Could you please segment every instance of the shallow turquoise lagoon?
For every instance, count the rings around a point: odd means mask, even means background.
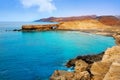
[[[33,32],[15,32],[9,31],[7,32],[0,32],[0,80],[47,80],[56,69],[63,70],[69,70],[64,65],[69,59],[74,58],[79,55],[96,54],[102,52],[107,49],[107,48],[112,46],[115,45],[114,40],[112,37],[108,37],[97,35],[87,33],[83,33],[78,31],[53,31]]]

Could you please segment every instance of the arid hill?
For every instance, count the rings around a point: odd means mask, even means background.
[[[61,22],[72,21],[76,21],[81,20],[79,21],[83,20],[86,20],[93,19],[97,20],[106,25],[115,26],[116,26],[120,25],[120,20],[119,16],[110,16],[112,15],[108,16],[98,16],[94,15],[90,15],[88,16],[80,16],[66,17],[54,17],[44,18],[39,20],[35,20],[38,21],[51,22]]]
[[[67,17],[54,17],[44,18],[36,21],[38,21],[51,22],[60,22],[71,21],[80,20],[91,19],[95,19],[96,17],[96,15],[91,15],[89,16],[79,16]]]
[[[116,26],[120,25],[120,19],[114,16],[101,16],[99,17],[98,18],[98,19],[101,23],[112,26]]]
[[[110,35],[108,36],[115,34],[113,33],[117,33],[120,32],[120,25],[116,25],[118,26],[112,24],[112,27],[111,24],[105,24],[104,22],[104,18],[103,20],[104,16],[103,18],[99,19],[101,18],[95,19],[90,19],[78,20],[68,21],[60,22],[57,24],[53,24],[39,25],[24,25],[22,26],[22,30],[24,31],[28,30],[27,31],[29,30],[30,32],[31,30],[35,31],[39,31],[52,30],[73,30],[87,32],[99,34],[104,35]]]

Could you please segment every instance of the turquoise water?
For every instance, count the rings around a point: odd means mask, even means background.
[[[27,23],[10,23],[12,27],[8,27],[10,26],[9,23],[5,23],[8,25],[6,25],[2,23],[1,22],[2,26],[0,24],[1,29],[0,36],[0,80],[47,80],[56,69],[63,70],[67,70],[69,69],[64,66],[66,61],[79,55],[92,54],[97,54],[114,45],[115,45],[114,40],[112,37],[108,37],[97,35],[79,32],[80,31],[53,31],[33,32],[18,32],[8,31],[6,32],[2,30],[8,29],[19,28],[20,28],[21,25]]]

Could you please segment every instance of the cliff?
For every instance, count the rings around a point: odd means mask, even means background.
[[[22,27],[22,31],[24,31],[28,30],[26,31],[31,30],[29,31],[34,30],[40,31],[45,30],[75,30],[79,31],[77,30],[81,31],[94,33],[98,34],[107,35],[114,35],[112,34],[120,32],[120,26],[114,26],[108,25],[104,23],[103,19],[95,20],[97,19],[86,19],[82,20],[78,20],[70,21],[61,22],[57,24],[53,24],[43,25],[23,25]]]
[[[58,26],[58,24],[49,24],[45,25],[23,25],[22,27],[22,31],[33,31],[31,30],[40,31],[49,30],[53,30],[57,28]]]
[[[50,79],[53,80],[120,80],[120,46],[118,45],[114,46],[112,48],[108,48],[100,58],[100,53],[98,56],[99,59],[91,59],[93,58],[97,58],[97,54],[96,56],[85,56],[80,57],[79,55],[79,58],[73,59],[73,62],[71,60],[70,63],[72,62],[73,64],[75,64],[70,66],[74,66],[74,71],[72,72],[57,70],[53,73]],[[116,42],[118,44],[120,44],[120,35],[114,35],[114,38],[117,39]],[[87,61],[87,58],[85,57],[89,57],[89,58]],[[91,62],[92,61],[88,61],[90,60],[95,60]]]

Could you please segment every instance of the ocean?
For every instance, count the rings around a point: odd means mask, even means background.
[[[20,29],[23,24],[50,24],[50,22],[0,22],[0,80],[49,80],[49,78],[55,70],[70,70],[70,68],[66,68],[65,65],[65,64],[68,60],[76,57],[80,55],[84,55],[91,54],[89,55],[101,53],[102,52],[108,48],[113,46],[114,44],[115,46],[114,39],[111,37],[110,37],[98,35],[76,31],[38,31],[24,32],[20,31],[20,32],[15,31],[11,31],[11,30],[16,29]]]

